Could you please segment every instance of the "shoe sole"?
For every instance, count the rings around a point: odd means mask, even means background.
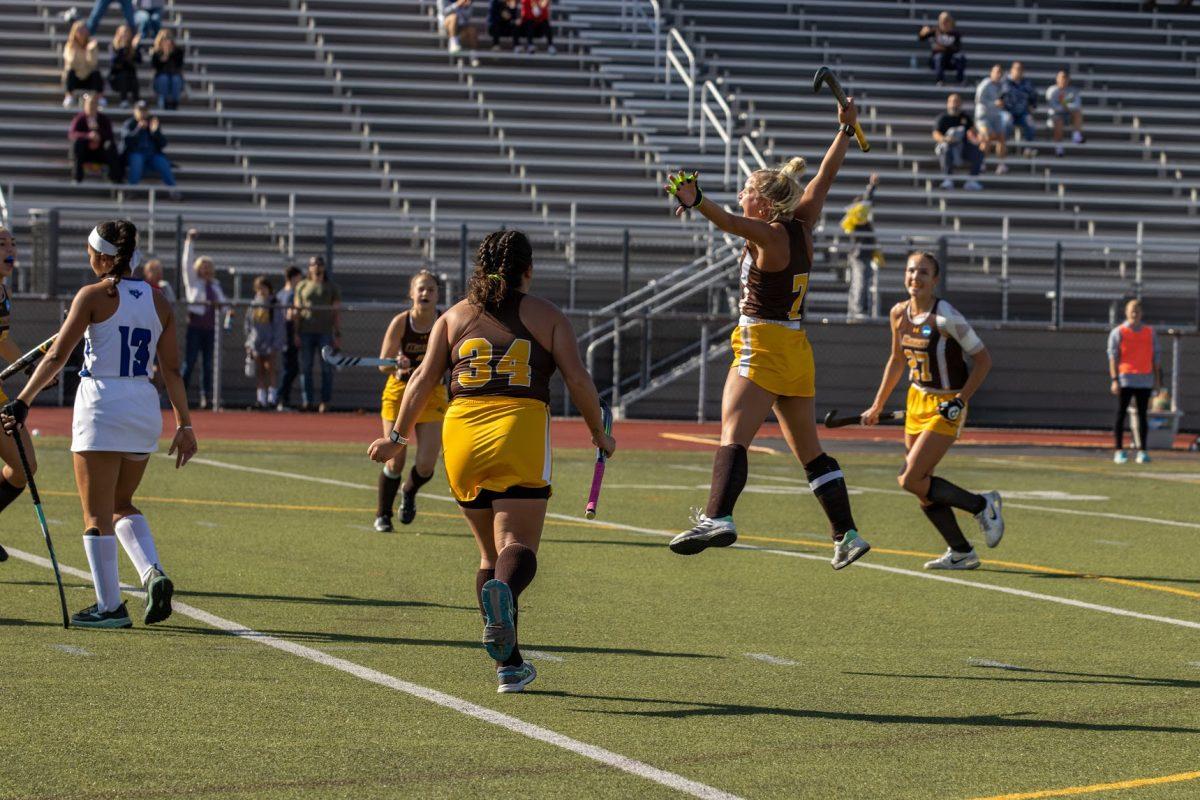
[[[70,622],[71,627],[99,629],[123,629],[132,628],[132,622],[128,616],[120,619],[110,619],[94,621],[83,621],[72,618]]]
[[[985,531],[985,542],[989,548],[995,548],[1001,541],[1005,532],[1005,526],[1002,515],[1002,498],[997,494],[994,500],[994,505],[996,512],[999,528],[999,532],[994,539],[990,538]]]
[[[497,693],[520,693],[536,679],[537,675],[536,669],[530,664],[531,674],[524,680],[515,684],[502,684],[498,686]]]
[[[697,554],[710,547],[727,547],[733,545],[737,540],[736,530],[724,530],[713,534],[707,537],[693,537],[671,541],[669,547],[672,552],[682,555],[692,555]]]
[[[406,497],[402,499],[400,518],[401,524],[406,525],[411,524],[414,520],[416,515],[415,492],[411,499]]]
[[[980,567],[980,562],[977,561],[968,565],[961,566],[957,565],[951,566],[931,566],[929,563],[924,566],[925,570],[938,571],[960,571],[973,570]]]
[[[854,563],[869,552],[872,547],[868,544],[864,544],[866,545],[851,552],[850,556],[846,561],[838,563],[832,563],[831,566],[836,570],[844,569]]]
[[[486,582],[481,590],[481,602],[485,617],[485,624],[482,642],[490,657],[495,661],[502,662],[509,658],[516,644],[516,633],[513,618],[513,600],[510,587],[501,581],[493,579]]]
[[[144,624],[149,625],[164,621],[172,615],[171,600],[173,596],[173,583],[169,578],[162,576],[152,581],[147,588],[147,602],[144,617]]]

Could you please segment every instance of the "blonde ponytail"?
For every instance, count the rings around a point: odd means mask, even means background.
[[[776,169],[760,170],[753,173],[751,177],[752,184],[759,194],[770,202],[771,210],[767,222],[774,222],[783,219],[790,219],[799,206],[805,189],[798,180],[806,170],[806,161],[801,157],[794,157]]]

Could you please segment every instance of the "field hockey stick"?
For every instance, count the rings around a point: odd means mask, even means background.
[[[585,512],[585,518],[590,520],[595,518],[597,505],[599,498],[604,475],[607,457],[603,450],[598,447],[593,477]],[[612,430],[613,418],[611,410],[607,404],[601,401],[600,406],[603,426],[606,434],[611,435]]]
[[[36,514],[50,557],[57,585],[64,629],[69,629],[69,618],[59,566],[53,546],[40,498],[29,464],[21,433],[20,426],[12,435],[15,442],[21,464],[34,506]]]
[[[22,371],[39,361],[56,339],[58,334],[56,333],[31,350],[27,352],[0,372],[0,381],[6,380],[17,373]]]
[[[846,416],[838,417],[836,409],[829,411],[824,420],[824,425],[828,428],[838,428],[862,424],[861,415]],[[879,420],[881,423],[891,421],[903,421],[905,418],[905,411],[895,411],[885,413],[880,415]]]
[[[353,356],[342,354],[329,345],[322,347],[321,353],[323,360],[338,369],[349,367],[399,367],[399,360],[394,358],[381,358],[362,356]]]
[[[846,96],[836,76],[828,66],[821,66],[814,76],[813,85],[813,93],[819,93],[823,84],[827,85],[838,104],[843,109],[848,105]],[[854,134],[862,153],[870,152],[871,146],[860,124],[856,122],[854,126]]]

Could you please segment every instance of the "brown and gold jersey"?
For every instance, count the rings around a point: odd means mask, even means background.
[[[6,286],[0,285],[0,291],[4,295],[0,301],[0,341],[7,339],[9,332],[12,307],[10,294]]]
[[[781,220],[789,235],[790,257],[787,268],[774,272],[764,271],[758,268],[748,246],[744,252],[741,270],[742,296],[739,308],[742,315],[762,320],[800,322],[804,316],[804,302],[807,291],[812,263],[810,235],[806,224],[798,220]]]
[[[951,392],[960,390],[965,383],[969,373],[964,354],[974,354],[983,349],[984,345],[964,317],[946,301],[936,298],[932,309],[924,315],[911,316],[909,303],[905,302],[898,321],[899,342],[910,369],[910,379],[912,384],[923,390],[933,392]]]
[[[398,379],[406,383],[424,358],[428,346],[430,331],[418,332],[413,328],[411,314],[404,311],[404,327],[397,356],[402,356],[408,359],[410,366],[401,370]]]
[[[452,369],[450,388],[451,397],[499,396],[536,399],[548,404],[550,399],[549,382],[556,369],[552,354],[541,345],[521,321],[519,311],[525,295],[516,291],[494,314],[484,311],[474,318],[451,344],[450,358]]]

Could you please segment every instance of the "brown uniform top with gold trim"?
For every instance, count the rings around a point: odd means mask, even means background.
[[[773,272],[761,270],[756,264],[749,247],[744,250],[741,273],[742,296],[739,308],[742,315],[764,320],[785,321],[802,321],[804,313],[804,301],[807,290],[812,263],[811,248],[811,237],[807,224],[795,219],[781,221],[789,236],[790,255],[788,265],[782,270]]]
[[[400,370],[396,378],[402,382],[407,382],[424,357],[428,348],[429,337],[432,329],[423,333],[417,331],[412,327],[411,314],[408,310],[403,312],[404,320],[404,327],[397,356],[402,356],[408,359],[409,366]]]
[[[6,286],[0,285],[0,292],[4,293],[0,302],[0,341],[7,339],[10,328],[10,321],[12,308],[10,295]]]
[[[521,321],[519,310],[526,295],[515,291],[494,314],[484,311],[478,314],[463,330],[452,344],[450,353],[451,369],[450,398],[488,396],[536,399],[548,404],[550,400],[549,382],[557,367],[552,354],[542,346]]]
[[[983,348],[983,343],[962,315],[947,302],[938,297],[929,312],[914,320],[910,313],[910,305],[906,300],[900,304],[903,308],[897,323],[900,347],[909,365],[911,383],[923,390],[938,393],[957,391],[963,387],[970,372],[964,354],[974,354]]]

